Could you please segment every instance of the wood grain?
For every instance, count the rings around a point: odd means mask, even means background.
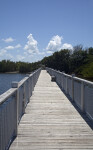
[[[70,149],[77,150],[93,150],[93,132],[92,130],[83,119],[64,94],[60,89],[55,82],[51,82],[51,79],[48,73],[44,70],[42,70],[40,76],[36,85],[32,96],[30,100],[30,103],[27,105],[26,112],[22,118],[19,125],[18,130],[18,136],[11,145],[10,150],[72,150]]]

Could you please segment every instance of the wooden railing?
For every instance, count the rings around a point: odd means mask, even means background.
[[[64,72],[57,71],[53,69],[49,68],[46,67],[46,69],[49,73],[51,76],[55,76],[56,80],[57,83],[60,87],[66,94],[70,96],[71,100],[75,102],[82,112],[86,113],[89,118],[93,121],[93,82],[88,81],[77,77],[76,78],[74,74],[72,75],[65,74]]]
[[[5,92],[4,94],[0,95],[0,150],[7,150],[9,147],[14,138],[17,136],[18,129],[18,125],[22,116],[25,112],[25,107],[26,109],[27,104],[29,101],[31,96],[34,89],[34,87],[38,79],[41,69],[41,68],[35,71],[27,77],[26,77],[22,80],[19,82],[13,82],[12,84],[12,88]]]

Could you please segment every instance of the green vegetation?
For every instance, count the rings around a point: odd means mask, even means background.
[[[80,75],[80,77],[91,80],[93,81],[93,53],[92,55],[88,55],[86,59],[85,58],[86,63],[82,64],[81,66],[77,68],[76,72],[77,76]]]
[[[93,48],[91,47],[87,49],[82,49],[84,48],[80,45],[76,46],[75,45],[73,52],[67,49],[61,50],[58,52],[53,53],[52,55],[44,58],[40,61],[34,63],[18,62],[13,62],[9,60],[2,60],[0,63],[0,72],[12,72],[16,71],[22,73],[32,72],[40,67],[40,64],[45,65],[47,67],[49,67],[57,70],[64,71],[66,73],[70,74],[75,73],[76,75],[76,76],[90,80],[92,80],[93,82]]]
[[[39,62],[32,63],[18,62],[13,62],[9,60],[2,60],[0,63],[0,73],[10,72],[14,72],[25,73],[32,72],[37,69],[39,68]]]
[[[68,50],[62,50],[58,52],[56,52],[52,55],[48,57],[46,57],[41,61],[42,63],[43,64],[48,67],[58,70],[63,71],[66,73],[70,74],[75,73],[76,75],[76,76],[87,79],[93,81],[93,49],[91,46],[90,48],[86,50],[87,49],[82,49],[84,48],[80,45],[74,47],[73,54],[70,50],[66,49]]]

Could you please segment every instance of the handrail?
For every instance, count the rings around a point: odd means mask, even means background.
[[[39,68],[27,77],[26,77],[19,82],[13,82],[12,84],[12,88],[11,88],[7,91],[1,95],[0,96],[0,150],[7,150],[9,147],[14,138],[17,136],[18,129],[18,125],[22,116],[25,112],[25,107],[26,109],[27,104],[30,100],[30,98],[34,89],[36,83],[38,79],[41,69],[42,68]]]
[[[56,81],[57,83],[60,87],[66,94],[70,96],[71,100],[76,103],[79,108],[82,112],[86,113],[86,114],[93,122],[93,82],[86,80],[76,77],[74,76],[76,75],[72,75],[72,76],[67,74],[63,72],[60,72],[51,68],[46,67],[46,69],[51,76],[55,76],[56,77]]]
[[[14,94],[17,90],[18,89],[11,88],[10,89],[6,91],[6,92],[1,95],[0,96],[0,105],[6,101],[6,99],[8,99],[12,94],[13,96],[13,92]]]

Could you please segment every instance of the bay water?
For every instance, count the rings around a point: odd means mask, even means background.
[[[26,78],[26,74],[20,74],[16,73],[18,74],[14,74],[10,73],[12,74],[8,73],[1,73],[0,76],[0,95],[7,91],[10,87],[11,89],[11,84],[13,81],[17,81],[17,82],[21,81],[25,76]]]

